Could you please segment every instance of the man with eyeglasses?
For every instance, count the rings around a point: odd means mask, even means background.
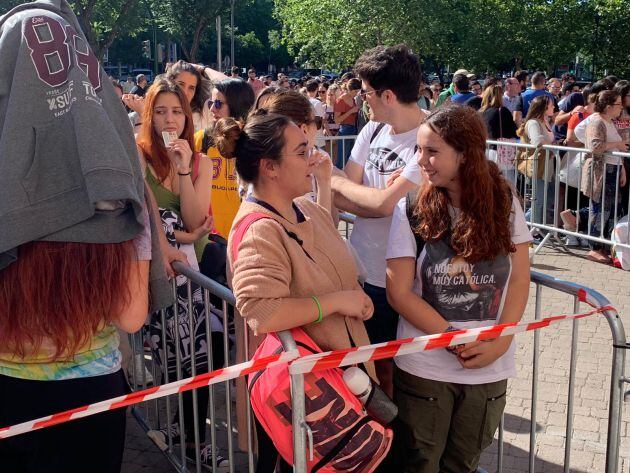
[[[547,89],[549,93],[553,95],[557,102],[560,98],[562,88],[561,85],[561,81],[557,78],[552,78],[548,80],[547,85]]]
[[[358,136],[345,169],[345,175],[333,175],[331,184],[335,194],[335,204],[338,208],[354,213],[357,217],[350,240],[367,272],[364,289],[373,301],[375,309],[374,316],[365,323],[372,344],[395,340],[398,320],[397,312],[388,304],[385,291],[386,265],[385,255],[393,211],[400,200],[410,192],[415,192],[420,182],[420,170],[415,157],[417,131],[425,114],[417,105],[421,73],[418,59],[404,44],[387,48],[382,45],[365,52],[357,61],[354,70],[362,81],[361,97],[369,104],[369,120]],[[375,363],[378,377],[385,392],[392,394],[393,363],[390,359]]]

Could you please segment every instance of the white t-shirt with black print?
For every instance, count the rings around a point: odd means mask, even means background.
[[[413,291],[420,296],[454,327],[458,329],[467,329],[493,325],[499,320],[505,303],[512,266],[510,256],[500,256],[491,261],[486,261],[470,264],[454,253],[446,238],[434,243],[426,242],[417,262]],[[488,366],[478,369],[465,369],[454,355],[442,349],[433,350],[396,357],[395,362],[400,369],[419,377],[445,382],[469,384],[481,384],[499,381],[516,375],[514,357],[515,345],[513,341],[506,353]],[[402,199],[395,209],[390,232],[386,258],[391,259],[416,256],[416,242],[406,214],[406,199]],[[512,243],[517,244],[530,242],[531,238],[521,206],[517,199],[513,197],[512,212],[510,219]],[[426,335],[401,316],[398,323],[397,339],[411,338]],[[457,218],[458,209],[450,208],[452,222]]]
[[[374,140],[370,141],[379,124],[374,122],[369,122],[361,131],[351,152],[350,160],[364,167],[362,184],[372,188],[383,189],[387,187],[387,182],[393,172],[403,167],[402,177],[419,186],[421,179],[421,173],[416,157],[416,144],[418,127],[404,133],[393,135],[391,126],[386,124],[382,128]],[[387,245],[392,216],[378,218],[367,218],[357,217],[350,239],[367,271],[367,283],[375,286],[384,288],[386,267],[385,252]]]

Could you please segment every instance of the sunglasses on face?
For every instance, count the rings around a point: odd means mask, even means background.
[[[224,102],[218,99],[209,102],[211,108],[213,105],[216,110],[220,110],[222,107],[224,103]]]

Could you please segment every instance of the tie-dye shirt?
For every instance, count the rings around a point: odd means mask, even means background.
[[[109,325],[94,335],[89,346],[81,347],[74,356],[65,360],[58,359],[51,361],[54,355],[54,346],[46,339],[36,354],[32,354],[25,358],[13,358],[6,354],[0,354],[0,374],[16,378],[33,380],[52,381],[103,375],[117,372],[121,367],[121,354],[118,348],[120,339],[117,331],[113,325]]]

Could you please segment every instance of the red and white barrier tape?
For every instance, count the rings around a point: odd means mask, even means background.
[[[490,339],[543,328],[562,321],[577,319],[615,309],[610,305],[584,313],[551,317],[528,323],[504,324],[432,335],[322,353],[300,357],[297,350],[282,353],[224,368],[200,375],[77,408],[0,429],[0,440],[32,431],[124,407],[182,392],[207,386],[240,377],[282,363],[288,363],[291,374],[297,374],[344,366],[413,353]],[[590,303],[583,294],[580,300]]]
[[[414,353],[464,344],[476,341],[483,341],[539,329],[562,321],[582,318],[609,310],[616,310],[610,306],[595,309],[587,313],[556,316],[543,319],[528,323],[510,323],[449,332],[399,340],[377,344],[314,354],[301,357],[293,361],[289,367],[291,374],[300,374],[352,365]]]
[[[95,403],[8,427],[0,428],[0,440],[17,435],[100,413],[183,392],[215,384],[243,376],[282,363],[287,363],[299,357],[297,349],[235,365],[181,380],[135,392],[130,394]]]

